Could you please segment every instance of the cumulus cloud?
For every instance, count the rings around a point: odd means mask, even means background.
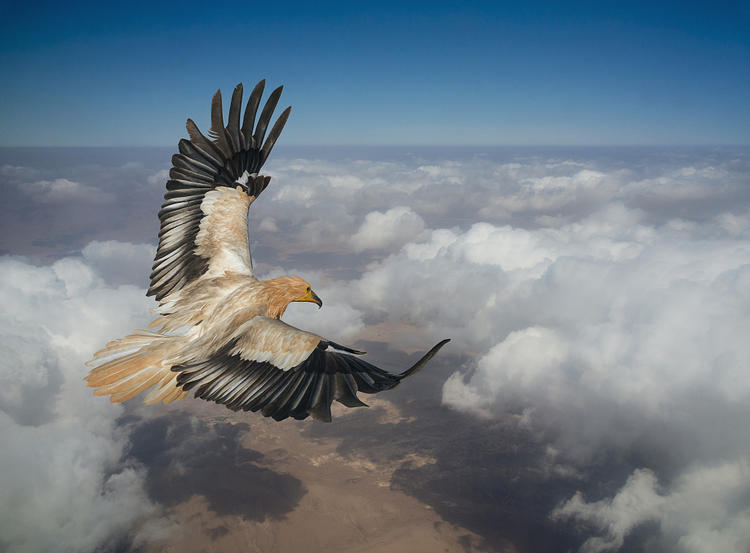
[[[689,230],[669,228],[654,229],[625,226],[612,228],[599,224],[597,215],[581,225],[566,226],[551,233],[536,231],[532,241],[524,234],[484,232],[481,243],[467,238],[475,229],[458,238],[445,253],[481,266],[499,263],[508,282],[483,310],[489,318],[510,326],[508,334],[479,359],[473,383],[492,405],[503,396],[535,396],[535,402],[562,407],[576,395],[581,395],[577,403],[594,396],[664,414],[697,386],[709,385],[729,401],[748,397],[750,382],[742,378],[744,362],[750,352],[742,337],[749,327],[746,283],[750,275],[750,241],[732,239],[695,240]],[[510,254],[506,264],[491,253],[515,238],[519,258],[530,260],[527,267],[517,265]],[[539,355],[539,349],[550,353]]]
[[[111,241],[94,241],[85,246],[81,253],[87,265],[93,269],[108,285],[130,284],[143,286],[148,277],[148,272],[143,270],[150,266],[155,254],[156,248],[149,244],[135,244]]]
[[[750,504],[742,500],[750,491],[750,468],[745,459],[713,466],[693,469],[680,476],[665,494],[655,474],[647,469],[636,470],[627,480],[623,487],[611,498],[587,502],[580,492],[554,510],[551,516],[561,520],[571,519],[592,525],[600,534],[587,539],[580,550],[585,553],[597,553],[616,550],[622,546],[628,533],[646,522],[659,522],[662,536],[654,539],[650,545],[656,551],[679,550],[694,553],[717,551],[728,553],[744,553],[750,544]]]
[[[375,249],[392,249],[397,248],[406,243],[417,241],[425,228],[424,220],[407,206],[397,206],[383,213],[376,211],[368,213],[358,230],[351,238],[355,251],[359,251]]]
[[[87,370],[83,364],[95,350],[111,338],[146,322],[147,302],[140,287],[108,284],[85,257],[66,257],[49,266],[34,266],[19,258],[0,257],[0,299],[4,307],[0,320],[3,354],[0,364],[0,432],[4,438],[0,460],[0,484],[4,500],[0,508],[0,543],[4,550],[16,552],[55,551],[89,551],[114,546],[118,539],[136,534],[142,521],[157,510],[144,492],[142,469],[121,464],[128,437],[117,430],[117,420],[123,409],[94,397],[81,381]],[[122,243],[122,254],[129,255],[133,246]],[[109,253],[117,253],[117,244],[108,244]],[[88,254],[93,255],[99,246],[93,245]]]
[[[559,227],[529,230],[478,222],[465,231],[435,230],[424,244],[410,244],[367,271],[355,285],[354,306],[376,305],[382,321],[396,325],[406,320],[422,328],[418,334],[400,333],[392,337],[401,347],[415,347],[425,336],[451,336],[461,350],[478,352],[469,372],[457,372],[444,384],[443,399],[447,405],[488,418],[515,411],[527,427],[547,434],[562,463],[585,475],[604,454],[628,455],[638,451],[654,460],[653,470],[641,466],[618,495],[602,501],[611,506],[604,535],[587,541],[583,551],[617,550],[627,534],[644,521],[661,521],[665,551],[745,550],[750,542],[748,527],[741,523],[749,504],[728,490],[747,488],[744,460],[750,455],[739,420],[747,420],[750,383],[746,375],[750,349],[746,337],[750,331],[750,237],[747,233],[723,232],[713,221],[701,224],[669,219],[659,226],[645,224],[643,213],[614,203],[585,218]],[[579,496],[558,512],[558,520],[599,520],[602,503],[585,504]],[[686,499],[696,482],[727,491],[702,495],[703,511],[696,511]],[[660,472],[667,481],[662,490],[643,476]],[[709,468],[722,460],[741,468],[727,472]],[[662,518],[661,495],[669,502],[669,517]],[[728,525],[711,524],[729,515]],[[704,513],[720,513],[706,523]],[[637,509],[630,497],[640,492]]]

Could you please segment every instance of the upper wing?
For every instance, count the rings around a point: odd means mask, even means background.
[[[253,274],[247,232],[247,211],[250,204],[267,186],[271,178],[257,175],[284,127],[292,107],[284,110],[263,142],[267,128],[283,87],[279,87],[271,93],[255,126],[255,118],[266,81],[261,81],[254,89],[248,101],[241,126],[240,119],[242,84],[237,85],[232,95],[227,125],[224,126],[221,92],[217,91],[212,102],[210,140],[203,135],[192,120],[188,119],[186,125],[190,140],[182,139],[179,143],[179,153],[173,156],[164,202],[159,213],[161,224],[158,247],[151,275],[151,284],[147,295],[155,295],[159,301],[207,272],[218,275],[228,271]]]
[[[277,420],[288,418],[303,419],[310,415],[319,420],[331,422],[330,406],[335,399],[348,407],[364,406],[357,396],[357,392],[375,393],[396,387],[402,379],[418,371],[448,340],[444,340],[435,346],[412,367],[400,374],[391,374],[352,355],[327,350],[329,347],[357,354],[362,353],[326,340],[314,334],[302,331],[279,320],[262,317],[256,317],[240,327],[227,344],[208,359],[195,363],[176,366],[171,369],[178,372],[177,385],[184,391],[195,389],[195,397],[223,404],[233,410],[258,411]]]

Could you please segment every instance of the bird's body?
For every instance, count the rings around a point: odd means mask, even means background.
[[[363,353],[290,326],[280,320],[291,301],[322,303],[306,281],[296,276],[259,281],[253,273],[247,229],[248,210],[271,179],[257,174],[285,124],[290,108],[284,111],[263,143],[264,134],[282,89],[272,92],[255,127],[255,117],[263,87],[263,80],[253,90],[240,127],[241,84],[233,91],[228,123],[225,128],[219,91],[212,102],[212,141],[202,135],[190,118],[186,126],[192,139],[179,141],[180,154],[175,155],[162,208],[160,238],[148,292],[159,300],[159,317],[147,329],[109,343],[92,361],[95,366],[86,379],[97,395],[109,395],[113,402],[122,402],[151,388],[145,403],[168,402],[185,398],[192,389],[196,396],[236,409],[253,410],[278,419],[308,417],[330,421],[330,405],[334,399],[350,407],[363,405],[356,392],[374,393],[395,387],[401,380],[420,369],[447,340],[436,345],[415,366],[400,374],[390,374],[354,356]]]

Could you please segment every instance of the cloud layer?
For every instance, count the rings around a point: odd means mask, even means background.
[[[612,165],[594,160],[536,159],[498,164],[484,159],[416,166],[380,168],[402,176],[404,182],[388,183],[389,201],[408,207],[385,210],[367,195],[384,184],[372,175],[373,162],[354,179],[341,177],[339,184],[315,184],[305,204],[313,209],[335,190],[348,209],[338,220],[345,229],[351,220],[361,220],[348,244],[340,242],[338,248],[359,251],[379,249],[392,254],[367,266],[360,276],[337,284],[367,324],[399,330],[387,335],[396,348],[420,348],[445,335],[466,355],[465,367],[446,381],[442,398],[447,405],[487,418],[519,413],[519,424],[546,437],[556,467],[581,479],[581,489],[604,458],[642,459],[611,497],[589,498],[580,493],[564,501],[551,515],[560,523],[586,522],[591,530],[583,551],[617,550],[630,534],[648,523],[658,523],[648,544],[658,551],[745,551],[750,544],[747,464],[750,455],[744,423],[749,417],[750,301],[750,200],[741,172],[747,168],[747,157],[722,159],[712,155],[699,160],[686,155]],[[399,217],[408,214],[417,224],[401,224]],[[378,209],[363,214],[363,205]],[[283,186],[275,200],[285,197]]]
[[[320,313],[305,305],[291,307],[287,321],[338,341],[384,341],[400,351],[423,350],[445,336],[454,339],[446,351],[459,366],[442,386],[443,405],[488,424],[509,418],[546,447],[542,466],[573,483],[548,515],[554,523],[580,529],[582,552],[628,550],[633,539],[650,551],[746,551],[750,546],[748,448],[750,327],[750,159],[745,151],[679,150],[505,151],[493,154],[420,153],[383,159],[273,159],[268,171],[275,180],[252,209],[250,227],[256,268],[261,275],[299,274],[311,282],[326,304]],[[154,218],[165,167],[118,164],[112,173],[137,175],[139,186],[118,189],[112,178],[102,187],[81,169],[58,171],[3,165],[2,172],[31,213],[52,218],[52,204],[62,218],[81,211],[81,189],[97,201],[101,239],[82,233],[71,239],[81,252],[42,266],[9,256],[2,259],[3,349],[0,395],[0,426],[14,449],[1,457],[3,486],[16,498],[0,519],[2,539],[19,551],[36,551],[67,535],[80,550],[107,543],[156,508],[145,494],[142,468],[120,462],[129,441],[115,420],[120,410],[91,396],[81,384],[83,362],[100,344],[146,322],[149,303],[142,295],[153,246],[127,243],[142,220],[105,216],[121,209]],[[59,505],[77,500],[83,504],[62,518],[50,516]],[[42,483],[50,488],[57,504],[42,505]],[[38,451],[33,479],[20,469]],[[40,231],[29,223],[22,242],[29,245]],[[32,543],[24,529],[40,527]],[[121,518],[103,516],[116,510],[125,514]]]
[[[0,299],[4,307],[0,325],[4,352],[0,364],[0,430],[4,445],[0,460],[0,488],[4,489],[0,513],[0,541],[4,550],[16,552],[59,551],[91,551],[101,547],[113,547],[122,539],[134,537],[145,518],[157,510],[145,494],[142,469],[120,462],[128,442],[126,434],[117,431],[117,418],[124,410],[92,396],[81,380],[87,371],[83,363],[108,339],[146,321],[148,304],[139,286],[108,284],[84,257],[64,258],[49,266],[34,266],[21,259],[0,257]],[[129,247],[110,244],[110,251],[130,254]],[[143,268],[144,257],[133,261]],[[93,244],[90,253],[101,247]]]

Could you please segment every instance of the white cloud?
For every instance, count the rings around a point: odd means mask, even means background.
[[[597,553],[616,550],[623,545],[626,535],[639,525],[648,522],[659,522],[662,544],[657,544],[657,550],[676,548],[687,553],[703,553],[717,551],[725,553],[745,553],[750,547],[750,506],[745,499],[750,491],[750,467],[745,459],[689,470],[676,481],[668,493],[664,493],[655,474],[647,469],[636,470],[614,497],[588,503],[579,492],[552,512],[552,516],[558,520],[573,519],[593,525],[601,534],[587,539],[580,550],[584,553]]]
[[[0,326],[4,352],[0,362],[0,432],[4,442],[0,457],[0,485],[4,500],[0,506],[0,542],[5,550],[20,553],[42,551],[89,551],[112,544],[112,540],[136,531],[141,520],[156,510],[145,494],[142,471],[120,464],[127,444],[127,435],[116,430],[116,420],[123,409],[93,396],[82,380],[87,372],[84,362],[106,341],[146,322],[148,303],[141,287],[109,285],[83,257],[64,258],[49,266],[35,266],[18,259],[0,257],[0,300],[4,305]],[[133,245],[111,243],[107,246],[110,254],[130,255]],[[100,248],[94,244],[88,254]]]
[[[41,180],[21,185],[21,190],[36,201],[47,203],[75,200],[94,203],[107,202],[113,200],[114,196],[111,194],[94,187],[86,185],[64,178],[57,178],[52,180]]]
[[[408,242],[414,242],[418,240],[424,229],[425,225],[423,219],[408,207],[404,206],[397,206],[383,213],[376,211],[368,213],[359,229],[351,238],[355,251],[374,250],[392,248],[397,248]]]
[[[611,161],[551,159],[540,156],[518,156],[518,160],[494,160],[487,156],[477,155],[458,160],[425,161],[416,157],[397,161],[274,159],[267,172],[273,176],[272,184],[252,209],[250,217],[272,218],[283,232],[277,238],[279,248],[309,251],[395,251],[405,240],[387,243],[385,239],[398,233],[382,234],[384,223],[397,219],[393,209],[402,207],[411,211],[408,231],[418,228],[420,218],[426,228],[466,228],[479,221],[519,231],[554,230],[619,205],[621,215],[635,218],[647,228],[664,222],[664,215],[690,222],[730,213],[736,215],[737,207],[750,202],[750,193],[742,179],[742,167],[731,162],[711,159],[709,165],[672,166],[670,159],[663,167],[645,162],[612,165]],[[737,229],[737,222],[725,217],[724,225]],[[688,188],[701,191],[700,202],[695,194],[684,192]],[[614,209],[608,215],[617,215]]]
[[[504,340],[491,348],[477,363],[477,370],[471,381],[471,386],[466,386],[460,373],[455,373],[445,382],[444,395],[446,402],[460,409],[468,408],[482,412],[493,409],[497,396],[509,388],[525,388],[538,385],[539,381],[547,380],[568,356],[568,344],[555,331],[541,327],[531,327],[511,332]],[[496,367],[508,367],[499,376]],[[467,402],[467,397],[473,397],[473,402]],[[513,391],[518,396],[518,389]]]
[[[155,186],[160,185],[165,185],[169,177],[169,169],[162,169],[148,176],[147,179],[148,184]]]
[[[581,549],[582,553],[597,553],[619,549],[623,544],[625,535],[638,525],[648,521],[657,520],[665,502],[665,498],[657,492],[657,479],[653,472],[646,470],[637,470],[630,477],[623,488],[613,498],[587,504],[579,493],[553,511],[552,517],[559,519],[571,517],[592,522],[605,531],[607,535],[588,538]]]
[[[133,244],[114,241],[93,241],[84,247],[81,253],[87,265],[110,285],[123,284],[131,284],[144,286],[150,273],[150,268],[156,249],[152,244]]]
[[[665,173],[657,193],[639,195],[643,180],[630,187],[623,176],[579,171],[569,179],[557,182],[539,177],[534,186],[598,208],[578,213],[570,210],[546,223],[538,217],[527,227],[478,221],[466,227],[429,229],[423,241],[392,245],[389,256],[367,268],[360,278],[340,288],[368,321],[412,330],[391,334],[396,347],[415,349],[442,337],[453,337],[452,347],[471,354],[470,373],[457,372],[445,383],[443,399],[447,405],[485,417],[521,412],[524,425],[549,436],[561,469],[584,478],[605,451],[628,452],[648,444],[651,458],[680,457],[672,463],[669,484],[651,486],[646,476],[664,468],[643,466],[622,494],[601,500],[618,512],[611,529],[586,543],[585,551],[616,550],[629,532],[654,514],[662,524],[660,535],[666,551],[747,550],[750,528],[741,523],[747,506],[730,493],[705,494],[701,513],[696,514],[685,499],[697,484],[729,490],[729,480],[742,490],[747,481],[742,470],[712,470],[717,466],[741,466],[750,453],[740,422],[749,416],[750,381],[747,377],[750,341],[750,228],[746,202],[706,208],[706,213],[685,211],[686,218],[673,216],[677,203],[711,195],[681,189],[686,178],[694,190],[711,191],[723,172],[682,170]],[[672,198],[662,214],[643,198],[657,195]],[[729,525],[698,523],[707,512],[729,517]],[[627,504],[634,493],[643,503],[627,517]],[[550,206],[529,201],[522,208],[544,210]],[[663,518],[660,509],[669,504],[670,518]],[[719,187],[719,195],[728,195],[729,184]],[[649,511],[648,498],[656,505]]]
[[[745,398],[750,392],[750,382],[741,378],[743,361],[750,353],[741,337],[750,323],[742,297],[750,259],[750,242],[725,235],[722,239],[695,239],[694,234],[710,234],[708,229],[655,227],[639,223],[640,214],[616,204],[561,228],[528,230],[479,222],[463,232],[445,229],[432,231],[428,242],[406,245],[402,251],[369,268],[353,286],[351,304],[360,309],[368,309],[388,321],[429,321],[430,332],[456,336],[472,349],[485,350],[474,376],[511,380],[517,391],[541,389],[541,401],[551,386],[543,384],[548,372],[524,373],[523,379],[514,378],[510,363],[499,363],[498,352],[509,346],[507,340],[541,332],[564,343],[567,354],[554,367],[570,364],[570,371],[560,367],[561,388],[581,388],[616,401],[632,401],[658,411],[679,391],[687,393],[721,360],[722,370],[710,376],[711,386],[729,399]],[[487,393],[492,387],[470,381],[466,384]]]
[[[529,167],[515,164],[500,168],[506,177],[513,177],[518,186],[508,193],[489,198],[487,204],[482,207],[479,212],[484,217],[490,216],[497,211],[504,213],[559,211],[578,201],[596,202],[611,199],[617,195],[623,176],[621,172],[606,173],[586,168],[578,170],[571,174],[536,174],[528,171]],[[545,169],[550,170],[549,165]]]
[[[636,191],[647,196],[671,200],[698,200],[726,192],[731,185],[729,180],[730,174],[726,169],[709,166],[702,167],[684,166],[664,173],[658,176],[633,182],[631,186]],[[715,186],[707,186],[708,183],[715,183]]]

